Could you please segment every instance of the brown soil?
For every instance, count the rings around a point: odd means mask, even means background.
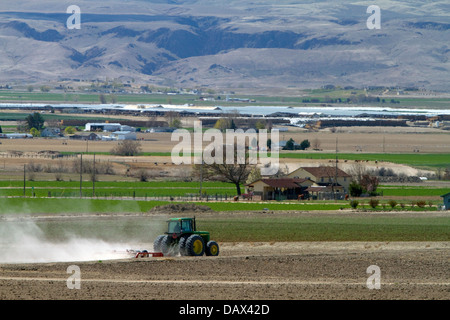
[[[275,243],[221,243],[221,254],[217,257],[191,257],[133,258],[118,260],[87,262],[32,264],[0,264],[0,299],[41,299],[88,300],[92,299],[157,300],[191,300],[206,299],[236,300],[259,299],[263,300],[332,299],[450,299],[450,282],[448,276],[450,252],[450,244],[446,242],[423,242],[363,243],[357,242]],[[67,280],[71,274],[67,274],[67,267],[74,264],[81,268],[81,289],[68,289]],[[366,268],[376,264],[381,270],[381,289],[369,289],[366,283],[369,275]]]
[[[199,205],[191,203],[171,203],[171,204],[153,207],[149,212],[151,214],[159,214],[157,213],[166,214],[175,214],[190,213],[190,214],[194,213],[199,213],[212,212],[211,208],[207,206],[203,205]]]

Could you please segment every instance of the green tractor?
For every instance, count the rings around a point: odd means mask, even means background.
[[[197,231],[196,226],[196,222],[195,218],[172,218],[167,221],[168,225],[168,228],[164,235],[159,235],[154,242],[153,251],[162,252],[164,256],[172,256],[180,254],[182,256],[201,256],[205,254],[208,256],[215,256],[219,255],[219,246],[217,242],[210,240],[210,233],[206,231]]]

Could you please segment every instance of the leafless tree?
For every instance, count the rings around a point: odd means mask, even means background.
[[[111,153],[115,155],[126,156],[134,156],[140,153],[141,149],[141,145],[139,141],[133,140],[124,140],[120,142],[111,150]]]
[[[194,171],[198,173],[195,174],[201,174],[203,178],[213,179],[217,179],[228,182],[233,183],[236,187],[237,195],[241,195],[241,189],[240,187],[242,183],[245,183],[249,175],[255,166],[249,162],[248,152],[245,153],[245,159],[240,159],[238,154],[240,153],[235,150],[234,155],[234,162],[232,163],[226,159],[226,151],[223,152],[223,159],[222,163],[202,164],[194,165]]]
[[[314,150],[316,150],[320,149],[321,143],[321,141],[317,138],[315,138],[312,142],[312,146]]]

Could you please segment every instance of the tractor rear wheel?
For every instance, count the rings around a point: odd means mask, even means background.
[[[217,242],[213,241],[209,241],[206,246],[206,248],[205,252],[207,256],[218,256],[219,254],[219,246]]]
[[[204,254],[205,250],[205,246],[204,241],[202,237],[194,234],[194,235],[189,236],[187,240],[186,241],[186,249],[187,255],[192,256],[201,256]]]
[[[179,241],[179,252],[181,256],[187,256],[188,254],[186,248],[186,242],[188,238],[188,235],[182,235]]]
[[[161,245],[162,239],[166,236],[164,235],[159,235],[154,241],[153,247],[153,251],[157,252],[161,252]]]
[[[165,256],[170,254],[172,249],[173,244],[172,243],[172,237],[167,235],[165,235],[161,241],[161,251],[164,255]]]

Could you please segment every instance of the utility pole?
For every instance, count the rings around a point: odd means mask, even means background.
[[[25,198],[26,190],[26,166],[24,163],[23,178],[23,195]]]
[[[81,152],[80,157],[80,191],[79,189],[80,194],[80,198],[82,198],[82,176],[83,166],[82,161],[83,163],[82,154]]]
[[[200,201],[202,198],[202,189],[203,173],[203,158],[202,160],[200,170]]]
[[[334,184],[337,185],[338,166],[338,138],[336,137],[335,156],[335,175]],[[336,193],[334,189],[334,198],[336,201]]]
[[[93,165],[93,195],[91,196],[95,197],[95,179],[96,181],[95,172],[96,174],[95,167],[95,154],[94,152]]]

